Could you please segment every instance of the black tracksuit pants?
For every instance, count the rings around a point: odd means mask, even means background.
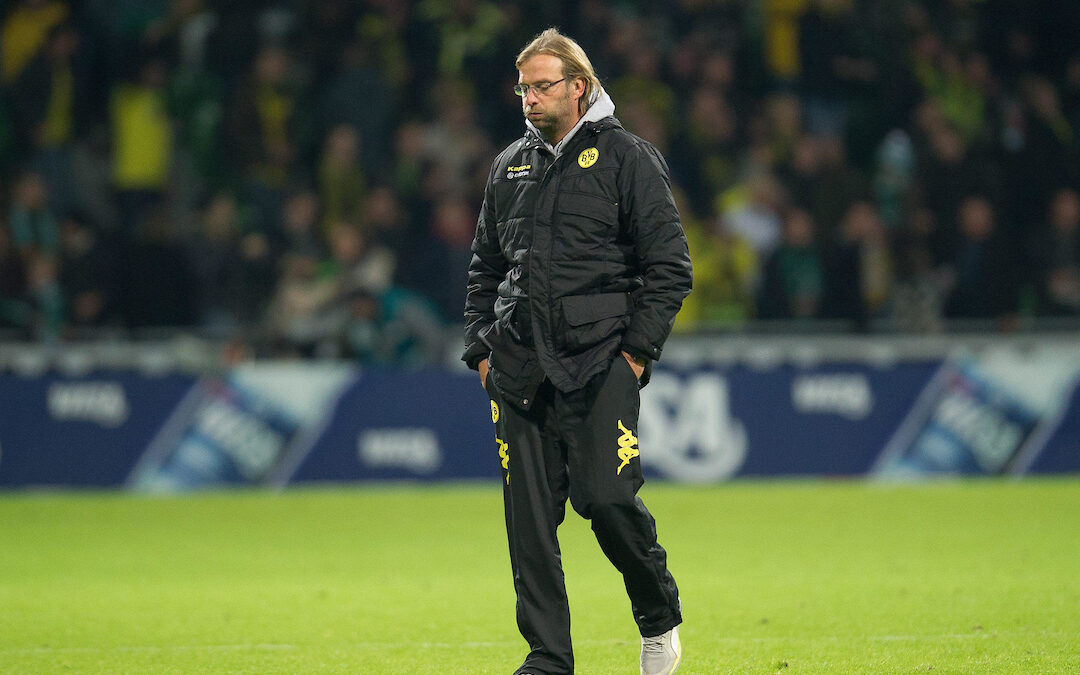
[[[617,354],[611,366],[578,391],[563,393],[545,380],[528,412],[504,401],[488,378],[487,391],[492,400],[492,415],[503,473],[505,516],[517,604],[517,625],[532,649],[519,673],[573,673],[570,617],[556,529],[564,519],[566,498],[580,515],[591,520],[591,527],[605,555],[622,574],[638,628],[644,637],[662,634],[681,622],[677,585],[667,569],[665,550],[658,544],[654,519],[636,493],[643,482],[636,435],[639,405],[638,385],[633,371],[623,356]]]

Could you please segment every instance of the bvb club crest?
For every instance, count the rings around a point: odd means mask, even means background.
[[[594,147],[590,147],[581,152],[578,158],[579,165],[583,168],[588,168],[595,164],[598,158],[598,150]]]

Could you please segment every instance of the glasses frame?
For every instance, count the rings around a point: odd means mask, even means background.
[[[514,85],[513,90],[515,94],[522,98],[526,98],[531,90],[535,90],[538,95],[544,95],[554,86],[568,79],[566,77],[553,82],[531,84],[519,83]]]

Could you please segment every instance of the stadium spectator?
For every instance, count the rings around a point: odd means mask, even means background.
[[[797,203],[806,205],[810,208],[813,219],[819,230],[819,239],[823,242],[831,242],[843,237],[840,228],[850,206],[870,193],[870,185],[868,176],[850,162],[847,146],[839,136],[820,136],[814,138],[804,147],[800,144],[796,151],[809,153],[804,159],[807,163],[805,175],[800,175],[804,192]]]
[[[432,249],[429,254],[431,267],[427,267],[428,280],[423,289],[425,295],[432,299],[444,320],[453,321],[465,305],[465,274],[472,256],[471,245],[475,231],[477,210],[473,204],[460,198],[448,197],[436,203],[430,228]]]
[[[722,196],[721,205],[725,225],[736,235],[749,243],[759,259],[766,259],[779,243],[781,231],[781,220],[780,213],[786,201],[783,185],[771,174],[760,172],[748,177],[745,181]]]
[[[1010,255],[1010,246],[1002,237],[998,227],[996,210],[988,198],[980,196],[968,196],[960,203],[957,219],[960,239],[951,267],[953,278],[952,288],[947,300],[945,309],[947,317],[962,319],[995,319],[1004,327],[1013,325],[1018,309],[1018,271]]]
[[[269,355],[281,357],[310,357],[325,354],[335,338],[335,317],[328,316],[326,311],[337,292],[337,284],[319,274],[319,259],[307,252],[291,251],[283,255],[281,262],[282,271],[267,309],[263,327],[264,339],[269,346]]]
[[[15,329],[25,328],[29,322],[29,307],[25,297],[26,291],[26,273],[25,256],[19,254],[13,244],[7,222],[0,213],[0,327]]]
[[[866,95],[868,87],[876,81],[877,71],[875,64],[867,55],[867,46],[864,42],[865,34],[858,22],[855,4],[852,0],[813,0],[798,19],[799,79],[807,110],[807,128],[812,133],[822,135],[837,135],[845,132],[850,116],[851,104]]]
[[[70,13],[68,4],[58,0],[20,0],[6,16],[0,29],[0,81],[7,86],[17,81],[27,66],[35,57],[47,42],[49,31],[67,18]]]
[[[416,235],[414,226],[399,197],[392,187],[385,185],[372,187],[368,193],[360,220],[362,224],[361,231],[366,233],[373,244],[380,246],[391,252],[396,260],[409,260],[415,251]],[[403,274],[411,273],[398,264],[395,278],[400,281]],[[423,269],[410,271],[418,274],[418,278],[432,278]]]
[[[322,210],[324,234],[330,235],[329,229],[336,223],[343,221],[354,221],[363,209],[365,193],[365,176],[360,160],[361,138],[356,128],[348,124],[339,124],[331,129],[325,139],[318,170],[319,194]]]
[[[57,220],[50,207],[48,189],[41,175],[35,172],[26,172],[18,180],[13,191],[11,207],[8,220],[15,248],[27,259],[36,254],[54,256],[58,253],[59,241],[59,228]]]
[[[406,96],[408,87],[420,74],[409,55],[411,51],[410,40],[414,32],[409,30],[413,21],[414,7],[392,0],[368,0],[364,11],[354,26],[359,44],[364,45],[380,76],[385,78],[389,89],[397,94],[397,103],[402,103],[401,97]],[[390,93],[383,91],[379,96],[388,97]],[[409,99],[409,105],[415,104],[415,100]]]
[[[1077,185],[1080,178],[1080,145],[1062,109],[1059,93],[1053,83],[1046,76],[1026,75],[1019,81],[1019,93],[1023,106],[1022,148],[1012,159],[1013,173],[1009,184],[1013,187],[1017,209],[1008,214],[1015,219],[1021,212],[1031,218],[1038,219],[1054,193],[1060,186]]]
[[[459,80],[471,75],[481,82],[489,81],[501,65],[498,60],[501,37],[508,27],[502,10],[498,4],[485,0],[424,0],[416,6],[418,22],[428,39],[424,40],[433,52],[429,60],[422,57],[421,63],[429,63],[435,66],[433,73],[437,79]]]
[[[254,323],[262,316],[276,280],[275,262],[268,237],[261,232],[248,230],[241,209],[233,195],[223,192],[214,195],[201,214],[200,230],[189,245],[199,301],[199,323],[204,327],[229,334]]]
[[[327,242],[320,224],[321,204],[315,191],[304,189],[294,189],[286,198],[280,214],[280,223],[270,230],[272,242],[276,257],[292,253],[301,253],[320,260],[327,251]]]
[[[490,139],[478,125],[473,83],[465,80],[440,80],[433,85],[432,99],[438,102],[439,114],[423,127],[422,159],[427,169],[422,185],[423,197],[433,201],[445,196],[460,196],[480,194],[487,177],[488,165],[493,149]]]
[[[230,104],[228,119],[229,156],[241,180],[244,199],[254,205],[262,229],[274,222],[276,213],[280,210],[286,187],[300,159],[300,137],[308,122],[304,88],[292,55],[283,45],[268,45],[260,48],[253,61],[249,76],[238,88]]]
[[[693,90],[685,114],[686,118],[673,142],[673,150],[668,157],[675,179],[687,193],[688,204],[696,213],[709,213],[715,209],[714,198],[732,186],[736,181],[739,169],[739,116],[726,96],[713,87],[701,85]]]
[[[417,205],[423,205],[427,200],[424,190],[424,175],[430,169],[425,153],[425,130],[423,125],[415,120],[407,120],[400,125],[395,133],[393,159],[389,169],[391,183],[399,196]]]
[[[675,323],[681,332],[701,326],[721,327],[727,325],[737,325],[755,317],[754,295],[760,272],[758,256],[749,242],[730,228],[722,216],[715,216],[704,223],[698,223],[689,209],[680,212],[694,265],[695,290],[685,301]]]
[[[229,176],[228,163],[223,160],[221,149],[223,130],[223,83],[220,75],[212,70],[212,55],[221,29],[221,17],[219,11],[209,6],[206,0],[172,0],[168,12],[152,21],[146,28],[140,41],[167,54],[174,65],[168,85],[169,110],[174,123],[176,143],[182,155],[189,153],[195,170],[203,182],[202,189],[208,192],[224,184]]]
[[[983,132],[989,105],[986,77],[971,78],[971,74],[978,75],[981,63],[976,54],[969,56],[972,69],[966,69],[964,60],[957,51],[943,44],[939,36],[931,32],[923,35],[917,40],[913,70],[925,96],[936,103],[946,124],[957,132],[966,145],[978,139]]]
[[[927,208],[921,208],[910,215],[904,227],[896,237],[896,261],[897,275],[891,313],[891,325],[895,330],[911,333],[938,333],[944,330],[944,308],[947,292],[951,283],[948,267],[936,267],[928,238],[934,230],[934,216]]]
[[[65,315],[64,299],[59,277],[59,265],[55,256],[49,253],[33,252],[27,263],[27,294],[30,310],[30,329],[34,338],[46,342],[55,342],[60,338],[65,325]]]
[[[137,236],[136,231],[149,212],[162,208],[168,190],[174,150],[172,122],[167,109],[165,89],[169,75],[165,59],[159,54],[150,53],[141,56],[135,66],[135,72],[132,80],[115,84],[111,93],[110,108],[113,170],[112,175],[120,212],[122,232],[128,237]]]
[[[894,279],[894,264],[885,229],[873,203],[867,200],[857,200],[850,205],[841,223],[838,239],[826,244],[822,317],[845,320],[862,329],[866,329],[871,319],[882,316],[887,310],[887,305],[890,300]]]
[[[1064,73],[1062,85],[1062,106],[1075,137],[1080,137],[1080,53],[1069,58]]]
[[[289,20],[289,34],[298,54],[302,54],[311,73],[313,89],[317,91],[329,90],[329,81],[352,65],[358,65],[356,59],[360,54],[356,47],[362,47],[366,41],[356,39],[358,35],[358,24],[374,3],[349,0],[322,0],[318,2],[306,2],[286,4],[279,3],[275,9],[286,12]],[[365,109],[372,105],[379,105],[377,100],[382,97],[377,92],[369,90],[368,94],[376,100],[357,99],[351,108],[357,110]],[[353,122],[346,119],[334,119],[331,125],[344,122]]]
[[[786,93],[777,93],[769,96],[763,101],[763,115],[761,120],[765,127],[763,131],[769,151],[769,164],[773,169],[790,163],[794,149],[803,132],[802,124],[803,112],[801,101],[795,95]]]
[[[103,236],[84,214],[76,212],[67,215],[60,221],[60,266],[59,275],[64,297],[65,312],[67,323],[74,328],[97,328],[115,325],[119,319],[119,279],[120,271],[117,266],[118,253],[113,240]]]
[[[613,99],[623,102],[622,107],[626,108],[632,103],[643,106],[642,116],[648,116],[658,128],[654,134],[666,138],[676,126],[675,111],[676,113],[675,95],[669,85],[662,79],[660,71],[662,60],[656,45],[647,41],[641,41],[628,48],[624,58],[624,74],[610,82],[609,90]],[[657,140],[646,138],[652,142]]]
[[[915,149],[908,134],[903,129],[892,129],[885,137],[879,146],[873,181],[873,187],[876,204],[882,219],[890,231],[898,230],[906,220],[911,209],[913,198],[912,189],[915,182]]]
[[[771,255],[765,265],[758,304],[760,318],[812,319],[820,316],[824,282],[824,263],[817,248],[815,227],[810,215],[806,210],[797,207],[788,209],[784,217],[781,243]]]
[[[360,286],[349,291],[345,298],[345,307],[348,313],[340,333],[342,337],[342,355],[366,365],[415,369],[440,363],[446,347],[445,333],[442,323],[426,298],[401,287],[393,286],[377,289]]]
[[[1052,316],[1080,316],[1080,195],[1075,189],[1061,189],[1054,196],[1050,205],[1048,226],[1035,237],[1034,266],[1036,272],[1035,285],[1038,301],[1038,314]]]
[[[42,175],[48,186],[53,207],[58,213],[65,213],[71,208],[75,199],[71,160],[71,145],[75,136],[77,119],[81,108],[85,107],[75,70],[74,59],[79,47],[79,35],[73,24],[65,22],[54,26],[49,30],[44,47],[24,68],[17,80],[10,88],[11,113],[13,120],[13,131],[18,142],[18,148],[31,162]]]
[[[319,123],[323,129],[332,129],[344,124],[356,129],[361,140],[359,151],[364,173],[370,176],[378,173],[387,161],[393,136],[393,114],[400,101],[401,94],[394,79],[401,76],[384,71],[383,64],[389,55],[380,54],[372,43],[357,39],[347,43],[341,51],[340,64],[335,75],[328,81],[319,101]]]
[[[354,225],[347,223],[336,223],[330,234],[331,258],[323,264],[322,276],[336,284],[336,296],[341,297],[361,288],[368,289],[377,293],[390,286],[393,280],[396,263],[392,252],[374,243]]]
[[[937,225],[931,237],[932,250],[936,262],[943,263],[955,259],[958,234],[956,218],[961,201],[969,194],[985,190],[985,184],[979,180],[979,171],[960,134],[944,120],[939,104],[928,98],[922,102],[917,112],[920,134],[917,141],[921,146],[918,155],[918,182],[923,204],[931,210]]]
[[[217,11],[208,4],[207,0],[171,0],[166,9],[156,16],[151,16],[143,29],[140,41],[144,44],[160,49],[169,49],[174,52],[178,73],[189,72],[203,72],[208,68],[209,52],[220,23],[220,17]],[[155,9],[149,9],[147,13],[153,13]]]

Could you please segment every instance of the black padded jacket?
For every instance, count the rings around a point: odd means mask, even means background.
[[[464,360],[471,368],[490,356],[491,380],[505,398],[527,409],[545,376],[562,392],[581,388],[623,349],[649,363],[643,386],[653,360],[659,358],[677,313],[692,284],[692,270],[685,237],[671,191],[666,162],[654,146],[624,130],[615,116],[584,124],[556,158],[532,131],[505,149],[493,162],[477,227],[468,274]]]

